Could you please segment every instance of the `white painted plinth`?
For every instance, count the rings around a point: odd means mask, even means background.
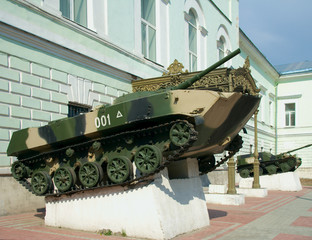
[[[180,234],[195,230],[209,225],[209,217],[200,178],[198,176],[186,179],[177,179],[169,180],[167,169],[158,174],[161,176],[147,186],[125,191],[120,187],[89,191],[59,198],[46,198],[46,211],[45,224],[51,226],[60,227],[90,231],[97,231],[105,229],[109,229],[113,232],[125,232],[127,236],[134,237],[156,239],[170,239]]]
[[[241,205],[245,204],[245,196],[241,194],[220,194],[214,193],[216,194],[207,193],[209,194],[205,194],[206,202],[209,203],[213,204],[230,205]]]
[[[238,194],[242,194],[246,196],[247,197],[266,197],[268,194],[268,190],[265,188],[253,189],[255,188],[236,188],[236,190]]]
[[[223,194],[227,193],[228,187],[227,185],[218,185],[210,184],[208,190],[208,192],[212,194],[216,193],[220,193]]]
[[[298,176],[295,172],[285,172],[287,173],[282,173],[271,175],[260,176],[260,184],[261,188],[265,188],[269,190],[293,191],[298,191],[302,190],[302,188],[300,180]],[[252,188],[253,178],[242,178],[239,183],[239,188]]]

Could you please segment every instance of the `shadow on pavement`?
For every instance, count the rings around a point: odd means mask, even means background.
[[[34,216],[39,218],[44,219],[46,211],[46,209],[44,208],[39,208],[36,210],[37,212]]]
[[[227,216],[227,212],[219,210],[209,209],[208,208],[209,218],[212,219],[222,217]]]

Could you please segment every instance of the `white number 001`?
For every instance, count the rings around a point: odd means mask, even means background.
[[[95,124],[96,128],[98,128],[102,126],[102,127],[106,127],[104,126],[109,125],[107,126],[111,125],[110,116],[109,114],[105,115],[107,116],[103,115],[100,117],[96,117],[95,120]]]

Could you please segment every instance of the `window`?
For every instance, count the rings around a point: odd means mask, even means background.
[[[217,45],[219,56],[219,60],[220,60],[225,57],[225,41],[224,37],[220,37],[219,41],[217,41]]]
[[[189,69],[191,72],[197,70],[197,23],[195,15],[193,11],[191,10],[190,9],[189,14],[188,28],[189,48]]]
[[[81,25],[85,27],[87,27],[87,0],[60,0],[60,12],[61,10],[63,16],[71,20],[76,22]]]
[[[155,4],[155,0],[141,0],[141,26],[142,48],[142,54],[147,58],[155,62],[156,62],[156,17]]]
[[[199,1],[193,0],[182,1],[184,2],[184,36],[183,36],[186,40],[184,46],[186,51],[184,53],[184,60],[189,71],[196,71],[207,68],[207,38],[208,32],[205,26],[206,26],[205,21],[206,17],[203,11],[202,6],[200,6]]]
[[[269,102],[269,122],[270,126],[273,126],[274,124],[274,109],[273,102],[271,99]]]
[[[91,110],[91,106],[77,103],[75,102],[69,102],[68,105],[68,117],[72,117],[80,114],[81,113],[85,113],[90,111]]]
[[[217,35],[216,41],[217,53],[217,58],[220,60],[230,54],[231,52],[232,47],[231,46],[231,42],[228,33],[227,28],[226,30],[225,26],[221,25],[218,30]],[[232,60],[229,60],[220,67],[230,67],[232,64]]]
[[[285,126],[288,127],[295,126],[296,122],[295,116],[296,114],[295,103],[287,103],[289,104],[285,104]]]

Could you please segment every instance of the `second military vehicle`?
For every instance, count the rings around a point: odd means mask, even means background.
[[[310,144],[302,147],[298,148],[276,155],[274,155],[268,152],[259,152],[259,160],[260,164],[259,169],[259,175],[270,175],[285,172],[294,171],[300,166],[302,162],[300,158],[295,155],[290,154],[290,153],[312,146],[312,144]],[[253,172],[254,154],[243,155],[237,156],[237,171],[241,177],[245,178],[253,176]]]

